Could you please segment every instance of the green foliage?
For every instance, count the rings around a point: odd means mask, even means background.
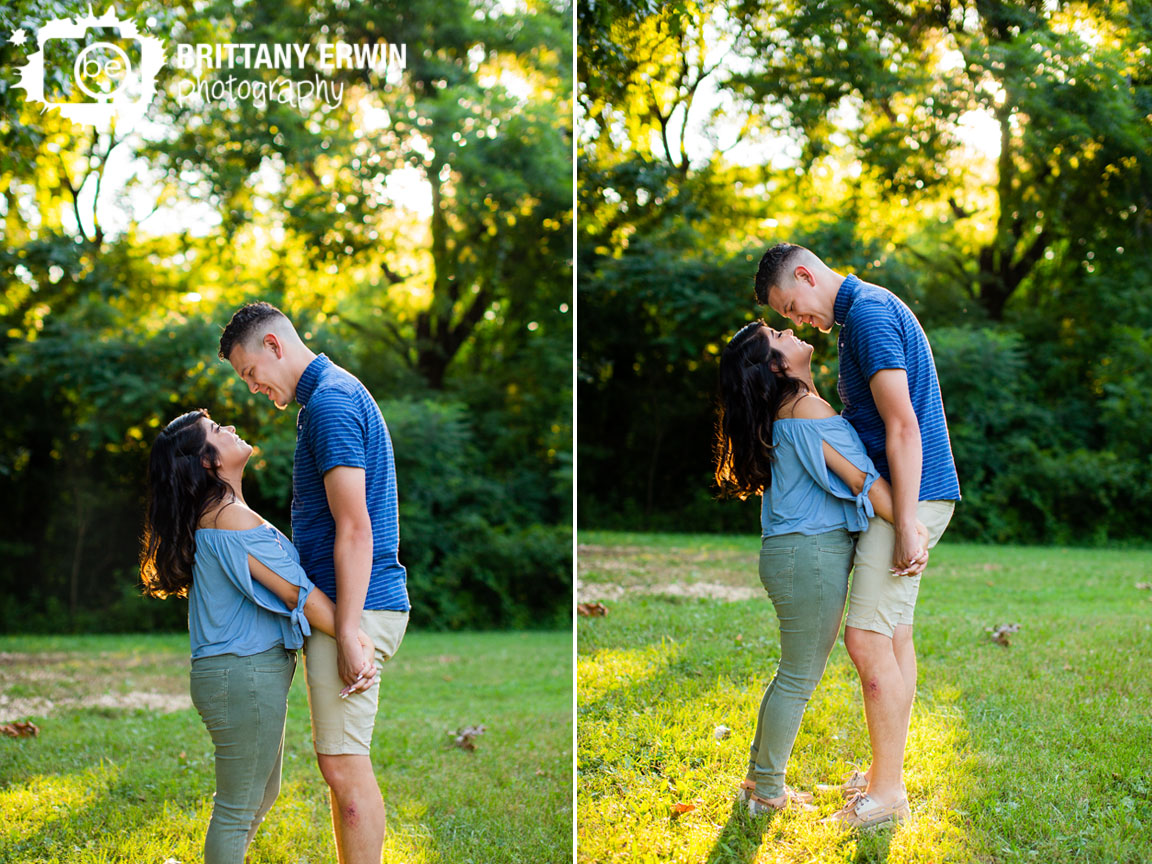
[[[1129,506],[1148,500],[1147,470],[1152,456],[1152,382],[1146,370],[1152,314],[1147,242],[1152,186],[1149,79],[1142,73],[1150,24],[1147,5],[987,2],[968,9],[947,3],[681,3],[587,2],[579,6],[578,250],[581,323],[578,365],[581,526],[754,531],[754,506],[712,502],[708,493],[716,358],[727,336],[756,315],[789,327],[752,302],[751,287],[760,254],[779,239],[806,244],[835,269],[890,288],[914,310],[934,347],[964,497],[951,531],[988,542],[1140,542],[1148,539]],[[799,335],[815,344],[815,383],[835,406],[835,340],[801,327]]]
[[[564,617],[570,583],[571,447],[571,49],[565,10],[547,2],[516,10],[471,2],[238,6],[230,2],[132,4],[118,11],[155,19],[152,29],[176,43],[377,41],[407,44],[408,69],[391,79],[379,70],[324,70],[346,93],[343,104],[326,107],[320,100],[300,105],[178,104],[175,79],[188,74],[166,65],[144,134],[94,130],[39,112],[0,81],[0,430],[2,628],[79,630],[183,626],[180,607],[137,597],[135,575],[147,455],[158,429],[175,416],[198,406],[235,425],[258,447],[247,472],[247,501],[270,520],[288,529],[295,411],[274,412],[216,358],[218,335],[234,309],[261,298],[282,307],[308,342],[362,379],[401,433],[396,438],[415,621],[431,627],[513,627]],[[84,3],[11,4],[0,10],[0,36],[24,26],[34,41],[23,47],[0,42],[0,60],[12,67],[32,46],[44,18],[85,13]],[[231,70],[238,78],[277,70]]]
[[[417,625],[440,628],[561,626],[567,621],[571,589],[571,531],[569,527],[533,524],[534,510],[512,496],[507,485],[472,471],[479,458],[465,404],[408,400],[381,404],[395,445],[400,496],[401,551],[416,601],[412,619]]]

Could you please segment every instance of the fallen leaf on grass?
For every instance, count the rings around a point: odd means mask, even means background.
[[[1135,588],[1139,590],[1152,590],[1152,583],[1145,582],[1135,583]]]
[[[582,616],[599,617],[605,616],[608,612],[607,607],[602,603],[597,602],[593,603],[581,603],[577,605],[577,614]]]
[[[0,725],[0,734],[7,736],[16,738],[23,737],[38,737],[40,732],[39,728],[34,724],[30,722],[18,722]]]
[[[1010,647],[1010,641],[1007,635],[1018,632],[1021,628],[1020,625],[1014,623],[1012,624],[1002,624],[995,628],[990,627],[986,628],[986,632],[992,633],[991,637],[992,641],[1004,647]]]
[[[456,732],[447,732],[448,735],[453,737],[453,745],[470,752],[474,752],[476,748],[474,741],[475,738],[485,733],[486,729],[484,725],[477,726],[467,726],[457,730]]]
[[[678,802],[673,804],[671,810],[677,815],[693,811],[699,807],[703,806],[703,800],[698,798],[690,802]]]
[[[717,725],[714,730],[714,736],[717,741],[721,741],[729,737],[731,733],[731,729],[724,725]]]

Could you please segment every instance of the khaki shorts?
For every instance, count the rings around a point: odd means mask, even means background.
[[[375,649],[375,662],[378,672],[375,683],[366,691],[341,699],[339,693],[345,686],[337,671],[337,647],[335,639],[316,630],[305,640],[304,659],[314,747],[317,753],[327,755],[369,755],[378,704],[379,689],[384,665],[397,651],[405,633],[409,616],[408,612],[365,610],[361,618],[361,627],[373,641]]]
[[[891,572],[895,534],[892,525],[878,516],[869,520],[868,530],[860,534],[857,542],[846,626],[880,633],[889,637],[894,635],[896,627],[901,624],[912,626],[914,610],[922,576],[911,577],[897,576]],[[916,517],[925,524],[929,533],[929,550],[936,545],[951,520],[956,501],[920,501]]]

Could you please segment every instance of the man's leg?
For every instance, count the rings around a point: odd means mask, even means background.
[[[845,644],[860,676],[866,715],[873,752],[873,763],[866,773],[869,781],[869,794],[878,801],[888,803],[903,796],[902,768],[917,680],[917,665],[913,635],[913,616],[920,578],[896,577],[889,572],[894,534],[890,524],[874,518],[858,543],[856,565],[845,632]],[[917,514],[929,529],[929,549],[934,547],[946,529],[954,510],[954,502],[921,502]]]
[[[330,791],[333,824],[339,864],[379,864],[386,828],[386,815],[385,808],[369,757],[364,755],[331,755],[317,754],[318,764]]]
[[[845,645],[860,677],[865,712],[872,752],[872,762],[866,773],[869,795],[880,804],[891,804],[904,797],[902,778],[903,753],[907,735],[909,696],[915,692],[915,665],[909,627],[906,634],[899,625],[905,609],[914,605],[919,582],[890,573],[894,533],[890,524],[875,517],[858,540],[849,608],[845,630]]]
[[[906,690],[905,700],[907,705],[908,715],[905,722],[906,728],[910,723],[911,708],[915,697],[917,681],[917,664],[913,640],[913,633],[911,625],[897,625],[893,638],[893,647],[896,661],[899,666]],[[870,766],[864,773],[866,778],[871,780],[872,772]],[[845,639],[847,643],[849,637],[846,631]]]
[[[909,689],[894,649],[894,639],[880,633],[848,626],[845,631],[846,646],[860,676],[865,712],[872,752],[872,763],[869,772],[868,794],[880,804],[890,804],[904,797],[902,770],[911,702]]]
[[[381,674],[368,690],[340,700],[339,692],[344,686],[336,671],[336,640],[314,631],[305,645],[305,663],[314,745],[320,770],[330,790],[333,825],[339,864],[379,864],[386,826],[385,809],[369,756],[376,715],[383,666],[396,652],[405,633],[408,613],[365,610],[360,624],[376,646],[376,665]]]
[[[913,638],[913,629],[911,625],[899,624],[893,636],[893,649],[896,660],[900,668],[906,690],[905,699],[907,710],[907,715],[905,719],[905,728],[909,726],[912,706],[915,698],[917,682],[917,663]]]

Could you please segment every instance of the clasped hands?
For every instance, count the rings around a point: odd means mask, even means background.
[[[337,638],[337,662],[339,676],[346,686],[340,691],[340,698],[346,698],[353,694],[365,691],[373,685],[378,671],[374,662],[374,645],[371,639],[363,630],[358,630],[355,641]]]
[[[926,567],[929,557],[928,546],[930,537],[927,527],[918,519],[915,524],[915,535],[910,537],[897,529],[894,547],[892,573],[897,576],[912,577],[920,575]]]

